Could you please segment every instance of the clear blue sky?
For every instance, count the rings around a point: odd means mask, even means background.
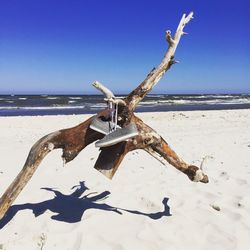
[[[94,80],[98,80],[106,85],[116,93],[123,93],[128,92],[138,85],[152,68],[159,64],[167,47],[164,35],[167,29],[175,30],[183,13],[194,11],[195,18],[185,27],[189,35],[182,38],[176,53],[176,57],[181,63],[174,66],[162,79],[154,89],[154,93],[229,93],[250,92],[250,5],[249,0],[239,0],[235,1],[223,0],[192,1],[154,0],[29,0],[0,0],[0,94],[64,93],[79,94],[97,93],[91,85]]]

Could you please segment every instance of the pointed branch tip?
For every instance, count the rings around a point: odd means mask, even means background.
[[[191,18],[192,20],[194,18],[193,14],[194,16],[194,12],[192,10],[186,18],[187,20],[188,18],[188,22]]]
[[[112,91],[110,90],[102,84],[100,83],[101,82],[95,81],[92,83],[92,87],[93,86],[104,94],[106,98],[111,99],[109,98],[113,98],[115,97]]]
[[[174,40],[171,36],[171,32],[172,31],[168,30],[166,32],[166,39],[170,46],[174,44],[175,41]]]

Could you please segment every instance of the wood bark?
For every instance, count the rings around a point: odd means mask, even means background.
[[[158,82],[169,68],[175,63],[174,54],[182,35],[186,34],[183,30],[185,26],[193,17],[192,11],[187,17],[184,13],[181,19],[179,25],[173,38],[172,39],[170,30],[166,32],[166,39],[168,43],[168,49],[161,63],[149,73],[143,82],[126,97],[123,99],[117,99],[111,91],[103,85],[96,81],[92,84],[106,96],[105,100],[115,103],[119,105],[118,120],[118,125],[123,127],[132,122],[136,124],[139,134],[135,137],[126,141],[106,148],[102,148],[94,167],[106,176],[111,180],[127,153],[136,149],[140,149],[144,150],[165,165],[170,164],[188,176],[190,180],[204,183],[208,183],[208,177],[196,166],[190,165],[186,163],[172,150],[164,139],[155,131],[146,124],[134,114],[134,110],[137,105],[151,90]],[[63,152],[62,157],[66,163],[74,159],[79,153],[83,149],[91,143],[99,139],[103,138],[103,135],[89,128],[89,126],[94,116],[78,125],[72,128],[60,130],[50,134],[40,139],[31,149],[23,168],[2,196],[0,200],[0,219],[3,217],[8,209],[28,182],[45,156],[54,149],[61,148]],[[98,113],[97,116],[102,117],[107,117],[110,111],[107,109]]]

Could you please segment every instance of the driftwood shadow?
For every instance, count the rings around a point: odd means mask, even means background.
[[[162,202],[163,204],[163,211],[154,213],[146,213],[138,211],[114,207],[100,201],[107,199],[110,193],[109,191],[105,191],[101,193],[94,192],[83,195],[88,189],[83,181],[78,185],[71,188],[75,189],[70,195],[66,195],[52,188],[42,188],[42,189],[53,192],[55,196],[52,199],[37,203],[30,203],[15,205],[11,206],[7,213],[0,221],[0,229],[1,229],[12,220],[15,215],[20,211],[30,209],[28,210],[32,210],[35,217],[42,215],[48,209],[56,214],[50,217],[54,220],[61,221],[69,223],[73,223],[81,221],[83,215],[86,210],[91,209],[95,209],[114,212],[122,215],[122,211],[145,216],[155,220],[159,219],[165,216],[171,216],[170,212],[170,208],[167,203],[169,198],[164,198]]]

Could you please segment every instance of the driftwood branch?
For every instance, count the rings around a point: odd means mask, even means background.
[[[108,102],[116,104],[125,106],[126,104],[126,103],[123,99],[117,98],[114,96],[113,92],[106,87],[104,85],[97,81],[94,81],[92,85],[97,89],[103,93],[105,97],[104,100]]]
[[[143,149],[163,164],[166,165],[170,164],[188,176],[190,180],[208,183],[208,177],[197,167],[186,163],[172,150],[164,139],[155,131],[147,125],[140,119],[134,115],[134,110],[136,106],[150,91],[172,65],[178,61],[174,61],[174,54],[181,37],[185,33],[183,30],[185,26],[193,17],[192,11],[188,16],[183,15],[175,34],[172,39],[171,32],[166,31],[166,39],[169,45],[168,49],[162,61],[159,66],[151,71],[143,82],[124,99],[115,98],[114,94],[107,87],[96,81],[92,85],[103,93],[106,101],[120,105],[118,116],[118,126],[123,127],[132,122],[136,124],[139,133],[136,137],[109,147],[102,148],[98,158],[95,164],[95,168],[111,179],[114,175],[127,153],[136,149]],[[93,130],[89,127],[94,116],[78,125],[72,128],[57,131],[46,136],[40,139],[31,149],[23,168],[15,179],[2,196],[0,200],[0,219],[3,217],[8,209],[28,182],[45,156],[54,149],[61,148],[63,152],[62,157],[66,163],[74,159],[79,153],[83,149],[91,143],[99,139],[103,138],[104,135]],[[100,118],[109,116],[111,110],[107,109],[96,114]]]
[[[115,98],[115,97],[112,91],[110,90],[102,84],[100,82],[96,81],[95,80],[92,84],[95,88],[99,90],[104,94],[107,99],[110,99]]]
[[[164,139],[155,131],[136,116],[133,116],[132,121],[137,125],[138,131],[140,131],[139,135],[134,138],[107,148],[103,148],[95,165],[95,168],[101,172],[107,177],[111,179],[114,175],[118,168],[121,162],[127,153],[136,149],[143,149],[164,165],[170,164],[180,171],[187,175],[191,181],[199,182],[208,183],[208,177],[197,167],[186,163],[172,150]]]
[[[169,31],[166,32],[166,39],[168,42],[169,46],[167,51],[163,59],[157,68],[152,70],[148,75],[144,81],[133,91],[127,96],[125,100],[127,103],[129,110],[134,110],[137,105],[151,90],[159,81],[163,76],[168,69],[176,62],[174,59],[174,55],[177,47],[179,43],[181,36],[185,34],[183,30],[185,26],[193,17],[193,12],[191,12],[187,17],[186,14],[183,15],[176,31],[176,32],[173,39],[171,36],[171,32]]]
[[[69,162],[75,158],[79,153],[83,149],[88,145],[93,142],[103,137],[103,135],[90,129],[89,126],[93,118],[92,116],[91,118],[80,124],[72,128],[57,131],[46,136],[37,141],[32,147],[23,168],[15,179],[8,188],[0,199],[0,219],[2,218],[8,209],[33,175],[36,170],[46,155],[54,149],[62,148],[63,152],[62,157],[65,163]],[[100,116],[104,116],[107,111],[102,111],[104,112],[99,113]]]

